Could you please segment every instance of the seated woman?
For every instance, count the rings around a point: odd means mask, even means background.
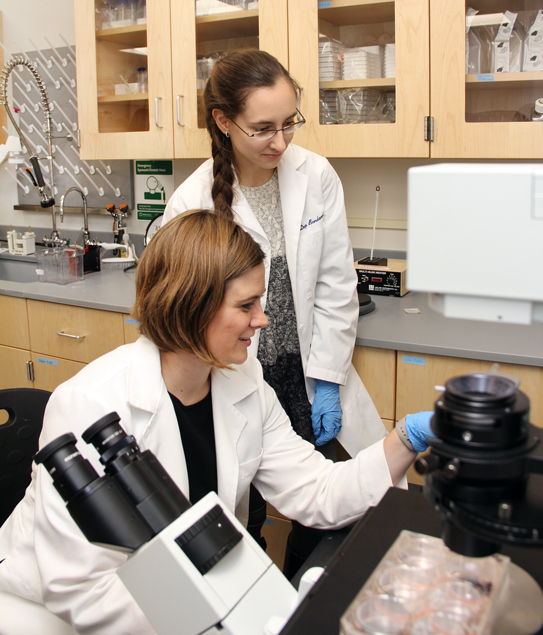
[[[137,439],[141,448],[153,451],[179,487],[193,503],[213,489],[242,522],[247,520],[249,488],[252,481],[265,499],[286,516],[314,528],[337,528],[353,522],[398,482],[417,454],[394,432],[344,463],[331,462],[295,433],[273,390],[264,382],[259,362],[246,353],[255,332],[268,324],[259,301],[265,290],[264,255],[257,243],[234,221],[201,209],[178,216],[161,229],[143,253],[137,269],[135,315],[143,335],[134,344],[124,345],[96,360],[54,391],[47,406],[39,447],[70,431],[80,440],[82,432],[103,415],[117,410],[123,428]],[[32,481],[24,498],[0,530],[0,629],[1,635],[78,633],[108,635],[155,633],[153,629],[115,573],[127,556],[88,542],[70,516],[44,467],[34,467]],[[408,433],[420,438],[428,434],[427,417],[414,416]],[[102,473],[96,452],[81,442],[79,451]]]

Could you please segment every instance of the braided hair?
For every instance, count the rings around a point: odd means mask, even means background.
[[[299,91],[299,86],[277,59],[267,52],[256,49],[244,49],[231,52],[218,60],[214,66],[209,80],[206,85],[204,93],[204,102],[206,126],[211,138],[213,165],[213,175],[212,196],[216,212],[234,218],[232,206],[234,195],[233,185],[234,181],[234,153],[231,141],[219,128],[212,114],[214,109],[221,110],[228,119],[233,120],[244,110],[246,98],[255,89],[263,87],[273,87],[281,79],[286,79],[292,86],[295,91]]]

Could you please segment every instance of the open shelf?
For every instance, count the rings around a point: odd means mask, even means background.
[[[139,47],[146,46],[147,42],[147,25],[145,24],[125,27],[96,30],[96,39],[99,40],[109,42],[113,42],[124,45],[128,45],[134,47]]]
[[[395,78],[373,78],[369,79],[341,80],[325,81],[321,81],[320,85],[322,89],[334,89],[359,88],[366,88],[393,89],[395,86]]]
[[[106,95],[98,97],[98,103],[126,102],[141,101],[148,101],[149,96],[148,93],[135,93],[137,94],[114,95]]]
[[[490,90],[509,86],[513,89],[533,88],[538,83],[543,81],[543,71],[536,71],[532,72],[503,73],[487,74],[482,74],[483,77],[488,78],[492,77],[494,79],[482,80],[478,80],[478,75],[472,74],[466,75],[466,88],[469,90]]]
[[[330,0],[330,2],[326,2],[327,7],[319,8],[319,20],[324,20],[338,26],[343,26],[357,24],[365,24],[387,22],[393,22],[395,13],[394,2],[389,0]]]
[[[258,36],[258,9],[250,10],[196,17],[196,37],[198,41],[207,41],[224,39],[226,32],[229,38],[236,38]]]

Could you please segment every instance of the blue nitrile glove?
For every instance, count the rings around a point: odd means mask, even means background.
[[[422,411],[418,413],[407,415],[405,421],[405,428],[412,445],[416,452],[423,452],[429,447],[428,440],[429,439],[437,438],[430,428],[430,421],[435,412]]]
[[[315,442],[317,446],[323,445],[336,437],[341,428],[342,409],[340,404],[339,385],[334,383],[322,380],[317,380],[316,392],[312,406],[312,425],[315,438]]]

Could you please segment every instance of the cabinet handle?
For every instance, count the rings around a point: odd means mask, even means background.
[[[81,335],[74,335],[66,333],[64,331],[61,331],[57,332],[57,335],[73,339],[80,340],[84,339],[86,336],[85,334]]]
[[[27,373],[27,377],[29,381],[34,381],[34,375],[33,362],[31,361],[27,361],[26,363]]]
[[[184,99],[184,95],[180,94],[179,93],[176,97],[177,109],[177,124],[182,127],[186,126],[185,125],[184,123],[181,123],[180,118],[180,98]]]
[[[162,99],[162,97],[156,97],[155,100],[155,123],[156,127],[162,128],[163,126],[159,124],[158,119],[158,101]]]

